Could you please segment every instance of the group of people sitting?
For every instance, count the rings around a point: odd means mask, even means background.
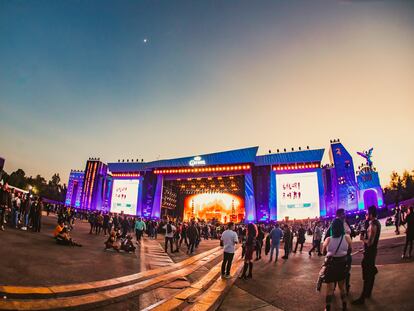
[[[127,233],[126,237],[122,237],[122,234],[120,230],[116,231],[112,230],[108,238],[104,243],[105,247],[105,250],[110,250],[112,249],[118,252],[123,251],[130,253],[134,253],[136,249],[132,240],[132,235]]]

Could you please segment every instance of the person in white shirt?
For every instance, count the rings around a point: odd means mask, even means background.
[[[228,224],[228,229],[224,231],[221,237],[224,253],[223,260],[221,268],[221,273],[222,277],[227,278],[231,277],[230,276],[230,272],[232,263],[234,257],[235,249],[235,244],[237,244],[238,240],[237,232],[233,231],[234,225],[231,221]]]
[[[172,223],[172,221],[168,221],[170,222],[162,228],[166,231],[165,236],[165,252],[167,252],[168,244],[169,242],[170,244],[170,249],[172,254],[173,252],[173,242],[174,234],[176,230],[176,228]]]

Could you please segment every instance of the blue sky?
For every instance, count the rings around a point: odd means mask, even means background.
[[[374,146],[374,162],[386,182],[391,171],[414,168],[414,144],[407,141],[406,133],[412,132],[412,117],[414,109],[414,3],[410,1],[334,1],[330,0],[300,1],[15,1],[0,1],[0,155],[6,158],[6,172],[22,168],[29,174],[39,173],[48,177],[57,171],[66,179],[71,168],[83,169],[86,158],[94,156],[110,161],[126,158],[143,158],[147,160],[192,155],[257,145],[262,153],[270,149],[304,146],[328,147],[330,138],[341,138],[351,153]]]

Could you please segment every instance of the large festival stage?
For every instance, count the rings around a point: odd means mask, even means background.
[[[229,221],[264,222],[289,219],[301,219],[332,216],[338,208],[343,208],[350,213],[365,209],[372,204],[383,207],[383,196],[377,173],[366,153],[367,161],[355,172],[352,157],[339,140],[333,140],[329,148],[330,163],[325,165],[321,164],[325,149],[309,149],[287,152],[270,153],[265,155],[257,155],[258,147],[254,147],[208,154],[149,162],[126,160],[105,164],[98,159],[89,158],[84,171],[72,171],[68,185],[66,205],[85,210],[98,210],[142,216],[146,218],[159,218],[166,215],[187,220],[193,218],[210,220],[215,219],[224,223]]]

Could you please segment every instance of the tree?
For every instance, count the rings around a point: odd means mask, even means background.
[[[22,169],[19,169],[11,173],[8,179],[8,183],[14,186],[22,189],[26,188],[27,184],[25,173]]]

